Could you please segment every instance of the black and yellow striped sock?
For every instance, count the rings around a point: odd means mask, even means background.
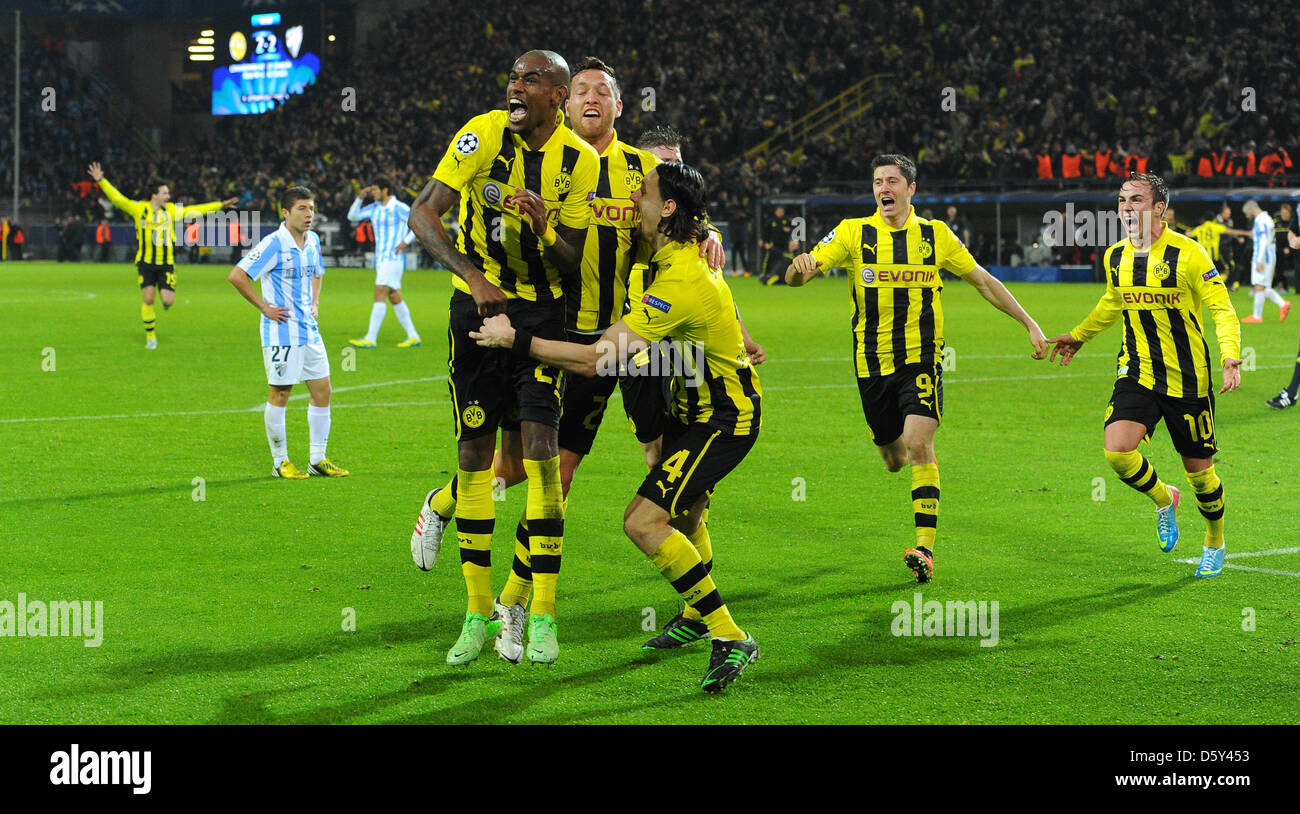
[[[679,594],[687,606],[695,609],[708,627],[711,636],[732,640],[743,640],[746,636],[734,622],[709,573],[704,567],[698,551],[686,536],[675,529],[650,557],[662,574]]]
[[[1114,452],[1106,449],[1105,457],[1121,480],[1138,491],[1147,495],[1158,508],[1163,508],[1172,502],[1172,496],[1166,484],[1160,480],[1154,468],[1147,459],[1135,450],[1127,452]]]
[[[491,542],[494,529],[495,511],[492,495],[493,470],[470,472],[458,470],[460,497],[455,509],[462,572],[466,581],[468,597],[468,611],[490,617],[494,611],[491,583]]]
[[[923,548],[932,553],[937,530],[937,517],[939,508],[940,492],[939,470],[937,462],[928,464],[916,464],[911,467],[912,481],[912,498],[917,547]]]
[[[515,539],[515,552],[511,570],[506,583],[499,596],[500,603],[507,606],[517,604],[527,607],[533,584],[528,524],[526,517],[517,525]]]
[[[142,320],[147,336],[151,336],[154,334],[156,321],[156,314],[154,306],[149,304],[142,304],[141,308]]]
[[[458,481],[458,476],[453,476],[451,480],[441,489],[435,492],[429,502],[430,507],[443,518],[449,518],[455,515],[457,503]]]
[[[533,578],[533,598],[530,610],[531,614],[545,614],[556,615],[556,591],[561,562],[564,528],[564,502],[558,456],[545,460],[523,459],[528,485],[526,509],[529,537],[530,564]]]
[[[1224,544],[1223,518],[1225,505],[1222,484],[1215,471],[1214,465],[1203,471],[1187,474],[1188,479],[1196,495],[1199,509],[1206,521],[1207,529],[1205,545],[1212,548],[1221,548]]]
[[[697,528],[688,538],[698,553],[705,572],[711,574],[713,559],[710,534],[707,525],[708,510],[706,506],[702,513],[702,518]],[[683,618],[693,621],[703,621],[700,613],[692,606],[686,605],[683,611]]]

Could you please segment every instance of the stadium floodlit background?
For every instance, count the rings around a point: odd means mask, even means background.
[[[1173,191],[1177,228],[1190,230],[1228,205],[1237,228],[1248,228],[1240,203],[1255,197],[1279,224],[1278,288],[1294,292],[1297,272],[1280,206],[1298,199],[1300,103],[1294,33],[1261,6],[1173,0],[1141,25],[1109,4],[859,3],[816,0],[708,4],[647,0],[618,13],[584,0],[556,0],[525,14],[508,3],[25,0],[0,4],[0,187],[5,193],[0,291],[6,346],[0,414],[0,512],[7,539],[0,595],[104,601],[103,645],[0,636],[0,722],[725,722],[1300,722],[1298,710],[1270,701],[1295,695],[1300,563],[1295,413],[1263,406],[1291,374],[1296,322],[1242,326],[1249,357],[1241,391],[1219,399],[1219,468],[1228,498],[1229,571],[1204,584],[1156,548],[1148,504],[1113,477],[1100,451],[1118,328],[1093,341],[1068,371],[1029,361],[1023,334],[957,281],[944,289],[950,346],[938,576],[924,598],[1000,603],[1000,640],[895,637],[893,603],[912,602],[916,586],[897,561],[912,532],[902,481],[882,470],[853,392],[843,283],[822,281],[800,292],[764,283],[842,218],[871,213],[870,157],[907,152],[919,162],[917,210],[947,221],[1052,336],[1074,327],[1098,298],[1097,241],[1052,240],[1042,230],[1051,213],[1111,211],[1119,181],[1134,169],[1162,173]],[[345,365],[346,338],[362,333],[371,300],[366,238],[344,216],[358,189],[382,172],[409,204],[464,121],[503,104],[505,76],[514,57],[533,47],[606,60],[623,81],[622,136],[667,123],[686,135],[685,158],[706,175],[712,219],[724,230],[733,294],[771,360],[759,368],[766,394],[763,439],[718,492],[713,534],[727,601],[763,635],[764,655],[720,706],[695,697],[680,656],[645,661],[638,649],[647,619],[667,620],[675,601],[621,535],[620,514],[639,480],[639,450],[613,409],[574,490],[560,588],[563,658],[549,673],[485,658],[460,673],[442,664],[465,594],[454,561],[421,575],[405,550],[419,495],[445,480],[456,459],[445,384],[447,273],[413,251],[404,290],[426,342],[411,352],[384,346]],[[292,484],[266,478],[254,314],[224,280],[239,249],[205,235],[178,248],[178,307],[160,318],[161,349],[147,356],[140,340],[132,226],[85,174],[93,160],[128,197],[143,198],[148,177],[164,177],[182,204],[230,198],[261,225],[241,235],[246,247],[278,225],[277,194],[296,183],[315,189],[327,266],[321,315],[337,396],[331,451],[354,471],[344,482]],[[1231,280],[1244,280],[1248,240],[1225,238],[1222,265]],[[1147,453],[1171,483],[1182,479],[1163,430]],[[1195,556],[1201,519],[1184,505],[1185,545],[1172,558]],[[298,399],[290,407],[291,445],[306,446]],[[523,495],[509,495],[497,518],[515,517]],[[499,521],[495,568],[510,565]],[[1251,310],[1245,288],[1232,296],[1241,316]]]

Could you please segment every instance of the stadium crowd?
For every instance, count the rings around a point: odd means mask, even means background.
[[[127,149],[128,135],[96,121],[99,113],[82,101],[86,84],[63,61],[57,43],[39,43],[23,68],[25,87],[55,86],[69,115],[25,117],[24,154],[36,157],[23,171],[23,194],[63,191],[71,208],[101,214],[78,200],[86,161],[99,157],[109,175],[135,194],[151,174],[167,178],[181,202],[238,196],[241,208],[258,208],[273,217],[277,191],[298,182],[317,189],[319,209],[340,221],[358,187],[380,172],[394,176],[408,201],[429,176],[455,130],[471,116],[502,104],[507,67],[520,51],[541,45],[575,60],[591,51],[615,66],[623,83],[623,135],[668,123],[687,135],[686,161],[699,165],[709,183],[715,220],[751,221],[755,197],[830,189],[851,181],[864,187],[871,155],[890,150],[914,155],[927,182],[1025,182],[1048,176],[1058,183],[1078,156],[1083,179],[1143,166],[1177,180],[1208,165],[1216,176],[1231,167],[1265,174],[1265,184],[1287,169],[1288,122],[1300,121],[1295,59],[1286,36],[1259,39],[1267,9],[1197,0],[1171,0],[1145,25],[1106,9],[1048,0],[1029,10],[1008,2],[896,2],[884,13],[830,0],[756,0],[740,15],[731,6],[675,0],[644,0],[641,14],[617,13],[583,0],[555,0],[544,14],[507,13],[493,3],[405,12],[355,47],[355,64],[326,61],[315,87],[267,114],[221,120],[211,141],[167,145],[160,162]],[[865,77],[877,74],[865,112],[824,138],[748,156],[745,151]],[[356,111],[343,110],[339,88],[355,88]],[[0,132],[0,170],[8,174],[9,150]],[[0,98],[0,118],[12,100]]]

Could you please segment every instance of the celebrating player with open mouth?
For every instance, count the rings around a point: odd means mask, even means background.
[[[1212,459],[1217,451],[1209,351],[1199,324],[1203,305],[1208,305],[1215,323],[1223,373],[1221,393],[1235,390],[1240,384],[1240,326],[1221,275],[1200,245],[1166,225],[1162,218],[1170,197],[1162,178],[1152,173],[1133,173],[1120,189],[1118,202],[1128,237],[1103,252],[1108,289],[1091,313],[1071,332],[1051,339],[1053,361],[1059,351],[1062,365],[1068,365],[1083,344],[1123,317],[1124,333],[1113,392],[1104,420],[1105,457],[1122,481],[1148,496],[1157,506],[1157,535],[1162,551],[1171,552],[1180,538],[1176,515],[1180,491],[1161,481],[1152,465],[1136,448],[1163,419],[1182,461],[1208,529],[1195,576],[1212,577],[1221,573],[1224,564],[1223,489]]]
[[[561,560],[564,512],[557,433],[563,380],[560,369],[479,346],[468,337],[485,316],[504,313],[539,337],[565,339],[565,307],[561,277],[579,274],[600,166],[596,152],[563,124],[561,110],[570,78],[567,62],[550,51],[530,51],[514,61],[507,86],[507,107],[472,118],[454,137],[433,177],[412,207],[410,226],[427,250],[455,275],[450,318],[449,384],[455,411],[458,459],[455,515],[469,605],[460,638],[447,654],[449,664],[467,664],[477,658],[485,641],[499,632],[508,619],[494,610],[489,553],[495,518],[492,496],[493,462],[497,429],[512,410],[518,409],[524,471],[529,481],[526,516],[534,593],[529,618],[528,658],[535,663],[552,663],[559,657],[556,617],[556,587]],[[453,247],[440,219],[459,195],[461,229]],[[420,546],[418,527],[412,554],[437,554]],[[419,523],[433,515],[426,496]]]
[[[934,440],[943,411],[942,366],[944,316],[940,299],[943,283],[938,270],[945,269],[970,282],[990,304],[1020,322],[1028,333],[1035,359],[1044,358],[1049,347],[1040,329],[1001,282],[981,267],[943,221],[918,218],[910,201],[915,193],[916,166],[902,154],[878,155],[872,162],[874,194],[879,209],[869,217],[842,220],[811,252],[797,256],[786,273],[786,283],[800,287],[827,268],[847,267],[852,282],[854,359],[862,405],[869,428],[887,469],[892,473],[910,464],[916,545],[905,552],[904,561],[920,584],[932,580],[940,487]]]

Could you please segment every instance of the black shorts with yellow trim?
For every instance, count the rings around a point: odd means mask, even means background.
[[[176,274],[172,264],[156,264],[140,261],[137,265],[137,279],[140,287],[155,287],[174,291],[176,283]]]
[[[660,372],[671,369],[658,344],[653,344],[627,361],[619,382],[625,412],[640,443],[649,443],[663,435],[669,422],[671,376]]]
[[[567,376],[562,402],[562,413],[558,433],[559,447],[582,456],[589,454],[603,418],[610,397],[618,381],[618,376],[600,373],[592,377],[584,377],[571,374]],[[601,334],[584,334],[569,331],[567,341],[588,345],[593,344],[600,339]]]
[[[517,408],[519,420],[537,422],[558,429],[564,377],[560,369],[516,356],[508,349],[482,348],[468,335],[479,328],[483,321],[471,296],[458,290],[451,297],[449,320],[449,388],[453,405],[457,440],[463,441],[494,434],[505,419]],[[561,340],[565,339],[563,302],[543,304],[512,298],[507,304],[506,313],[512,324],[542,338]]]
[[[636,493],[662,508],[673,518],[685,514],[700,498],[709,496],[718,483],[744,459],[756,442],[757,431],[747,435],[732,435],[702,423],[684,425],[675,419],[669,419],[664,436],[663,451],[660,461],[647,475]]]
[[[1104,425],[1108,426],[1117,421],[1133,421],[1146,427],[1146,440],[1150,440],[1157,425],[1163,419],[1176,451],[1188,458],[1212,458],[1217,452],[1214,422],[1214,398],[1212,393],[1193,399],[1158,394],[1127,377],[1116,380],[1111,398],[1106,411]]]
[[[937,361],[907,364],[884,376],[862,377],[857,379],[864,414],[876,446],[888,446],[902,435],[906,415],[918,415],[941,421],[943,408],[942,367]]]

